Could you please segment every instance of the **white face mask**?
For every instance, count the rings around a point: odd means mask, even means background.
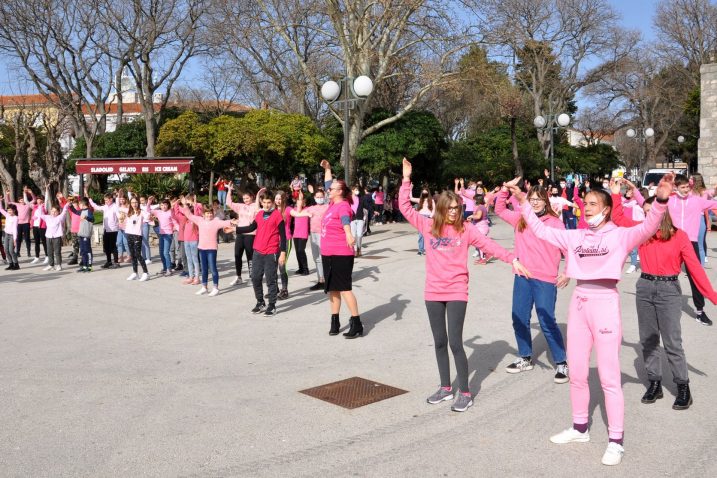
[[[591,218],[586,220],[588,226],[592,229],[596,228],[602,223],[605,218],[605,213],[604,215],[605,210],[604,210],[599,213],[599,214],[592,217]]]
[[[321,197],[322,198],[315,198],[315,201],[317,205],[323,205],[325,201],[325,198]]]
[[[609,187],[609,183],[602,183],[603,190],[604,189],[608,189]]]
[[[565,188],[566,187],[566,183],[560,183],[561,188]]]

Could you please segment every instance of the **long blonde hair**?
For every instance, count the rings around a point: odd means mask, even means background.
[[[440,238],[443,227],[447,225],[446,218],[450,204],[454,201],[458,204],[459,209],[456,220],[451,226],[460,234],[464,232],[463,216],[461,208],[462,202],[462,198],[452,191],[444,191],[441,194],[435,204],[434,214],[431,231],[431,235],[435,238]]]

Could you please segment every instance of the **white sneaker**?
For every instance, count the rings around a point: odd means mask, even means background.
[[[149,280],[149,275],[147,273],[143,273],[139,280],[141,282]]]
[[[635,272],[636,270],[636,266],[634,265],[630,265],[626,272],[627,274],[631,274]]]
[[[148,265],[150,265],[152,263],[151,259],[147,259],[146,261],[145,259],[145,264]]]
[[[478,250],[477,250],[472,253],[472,257],[475,258],[479,257],[480,254]]]
[[[208,296],[213,297],[219,294],[219,289],[215,287],[215,288],[211,289],[213,290],[208,294]]]
[[[43,271],[48,271],[53,269],[53,266],[49,266],[49,265],[45,267],[44,266]]]
[[[46,256],[43,262],[43,265],[45,265],[49,264],[49,258]]]
[[[34,264],[38,264],[36,263],[40,262],[40,259],[39,258],[35,258],[29,263]]]
[[[240,285],[244,282],[240,276],[236,276],[234,280],[230,283],[231,286]]]
[[[198,295],[202,295],[207,293],[207,289],[206,287],[202,287],[202,288],[194,294]]]
[[[527,360],[523,357],[519,357],[519,358],[509,365],[505,369],[507,373],[516,374],[525,371],[531,371],[534,367],[532,360]]]
[[[709,257],[705,256],[704,262],[707,263],[709,262],[708,258]]]
[[[129,281],[135,280],[138,276],[137,273],[133,273],[129,276],[128,276],[126,280]]]
[[[54,267],[55,271],[61,271],[62,269],[61,265],[57,265]]]
[[[603,465],[612,466],[619,465],[621,461],[624,454],[624,447],[614,442],[609,442],[601,461]]]
[[[588,442],[590,439],[589,435],[589,431],[582,433],[579,432],[572,427],[550,437],[550,442],[557,444],[580,443]]]

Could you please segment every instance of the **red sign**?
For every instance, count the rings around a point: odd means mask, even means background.
[[[76,173],[81,174],[168,174],[185,173],[190,172],[190,167],[192,163],[192,159],[186,159],[126,159],[108,160],[84,159],[76,161]]]

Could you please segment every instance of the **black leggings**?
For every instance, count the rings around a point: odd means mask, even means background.
[[[467,303],[463,301],[451,301],[447,302],[425,301],[427,311],[434,340],[436,357],[442,387],[451,387],[450,372],[450,365],[447,347],[450,345],[457,371],[457,378],[458,386],[461,392],[469,392],[468,381],[468,361],[463,345],[462,336]]]
[[[700,292],[686,266],[685,265],[685,270],[687,274],[691,289],[693,302],[696,310],[698,311],[702,311],[705,305],[705,299],[702,293]],[[693,248],[698,259],[699,259],[699,249],[698,242],[692,242]]]
[[[251,276],[251,262],[253,258],[253,246],[256,235],[249,235],[237,233],[235,241],[235,249],[234,253],[235,257],[235,267],[237,276],[241,276],[242,268],[242,257],[245,252],[250,274]]]
[[[45,255],[47,257],[47,248],[46,233],[46,229],[38,227],[33,226],[33,234],[35,245],[35,257],[39,259],[40,253],[40,246],[41,244]]]
[[[24,224],[18,224],[17,227],[16,252],[17,256],[20,257],[20,251],[22,242],[24,238],[26,244],[27,256],[30,257],[30,252],[31,248],[30,243],[30,226],[29,222]]]
[[[118,231],[108,232],[110,231],[105,231],[103,235],[103,250],[106,256],[106,263],[111,264],[114,258],[114,263],[118,263],[118,256],[117,241]]]
[[[128,245],[132,263],[133,272],[137,274],[138,268],[138,261],[141,266],[144,273],[148,273],[146,263],[144,259],[141,254],[142,243],[142,239],[143,239],[141,235],[127,234]]]
[[[308,261],[306,253],[306,246],[309,239],[303,238],[293,238],[294,246],[296,253],[297,260],[299,267],[299,272],[309,272]]]

